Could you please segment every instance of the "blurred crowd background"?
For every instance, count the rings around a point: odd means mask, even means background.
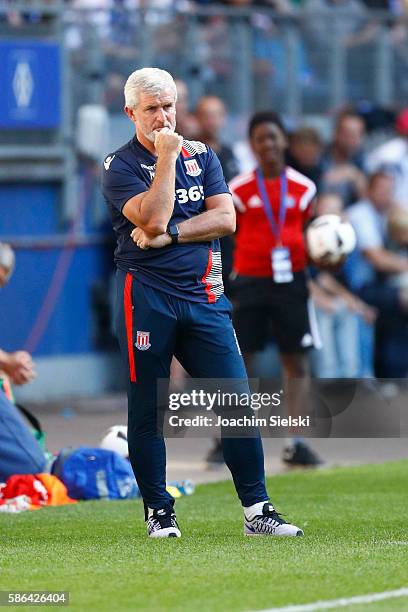
[[[0,295],[1,348],[10,351],[23,348],[34,355],[40,373],[36,381],[20,391],[29,399],[67,394],[91,394],[124,389],[111,322],[114,238],[99,184],[100,166],[106,154],[132,138],[132,126],[123,113],[123,87],[128,74],[137,68],[151,65],[169,70],[178,82],[177,130],[187,138],[201,140],[216,149],[228,180],[255,167],[246,138],[248,118],[256,109],[279,111],[289,133],[288,163],[315,181],[318,187],[317,213],[343,214],[350,220],[357,234],[357,248],[341,269],[330,271],[311,270],[311,282],[324,348],[311,356],[314,376],[405,378],[408,372],[408,3],[404,0],[240,0],[223,2],[176,0],[72,0],[65,3],[15,0],[0,7],[0,80],[4,85],[0,114],[0,241],[11,244],[16,253],[16,272]],[[259,358],[255,373],[271,377],[280,373],[273,344]],[[223,244],[227,293],[233,241]]]

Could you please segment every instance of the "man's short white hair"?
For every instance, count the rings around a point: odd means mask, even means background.
[[[165,89],[169,89],[174,92],[175,102],[177,99],[177,89],[173,78],[169,72],[158,68],[142,68],[131,73],[126,82],[124,89],[125,101],[125,105],[130,108],[136,108],[139,102],[139,96],[141,92],[147,93],[156,96],[160,95]]]
[[[9,244],[0,242],[0,266],[5,270],[8,280],[12,274],[14,270],[15,264],[15,255],[13,250]]]

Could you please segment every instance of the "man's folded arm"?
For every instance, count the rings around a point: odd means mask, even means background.
[[[178,156],[174,154],[167,154],[159,156],[157,160],[156,172],[150,189],[131,198],[126,202],[122,209],[122,214],[136,226],[141,228],[147,235],[156,236],[165,233],[174,208],[175,194],[175,163]]]
[[[196,216],[186,220],[178,224],[179,234],[179,242],[182,243],[208,241],[234,233],[236,228],[236,215],[231,195],[228,192],[207,197],[205,201],[206,211]]]

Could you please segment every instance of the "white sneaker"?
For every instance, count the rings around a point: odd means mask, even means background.
[[[147,532],[149,537],[155,538],[170,537],[181,537],[181,533],[178,526],[175,513],[165,509],[154,509],[148,508]]]
[[[244,523],[244,534],[250,536],[304,536],[303,531],[296,526],[288,523],[278,514],[270,502],[262,502],[244,510],[245,514]]]

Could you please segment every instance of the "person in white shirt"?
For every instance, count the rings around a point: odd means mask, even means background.
[[[394,275],[408,272],[408,256],[394,252],[388,246],[388,216],[395,206],[393,177],[383,172],[377,172],[370,176],[367,198],[358,202],[347,210],[347,215],[355,230],[357,239],[357,248],[350,271],[349,281],[352,288],[364,301],[378,309],[379,315],[376,328],[377,356],[377,375],[381,377],[404,378],[408,373],[408,303],[407,292],[397,287],[392,287],[389,281]]]
[[[367,157],[367,167],[370,172],[382,171],[390,174],[394,179],[394,199],[400,206],[408,209],[408,107],[399,114],[396,123],[396,130],[400,135],[383,144],[370,153]]]

